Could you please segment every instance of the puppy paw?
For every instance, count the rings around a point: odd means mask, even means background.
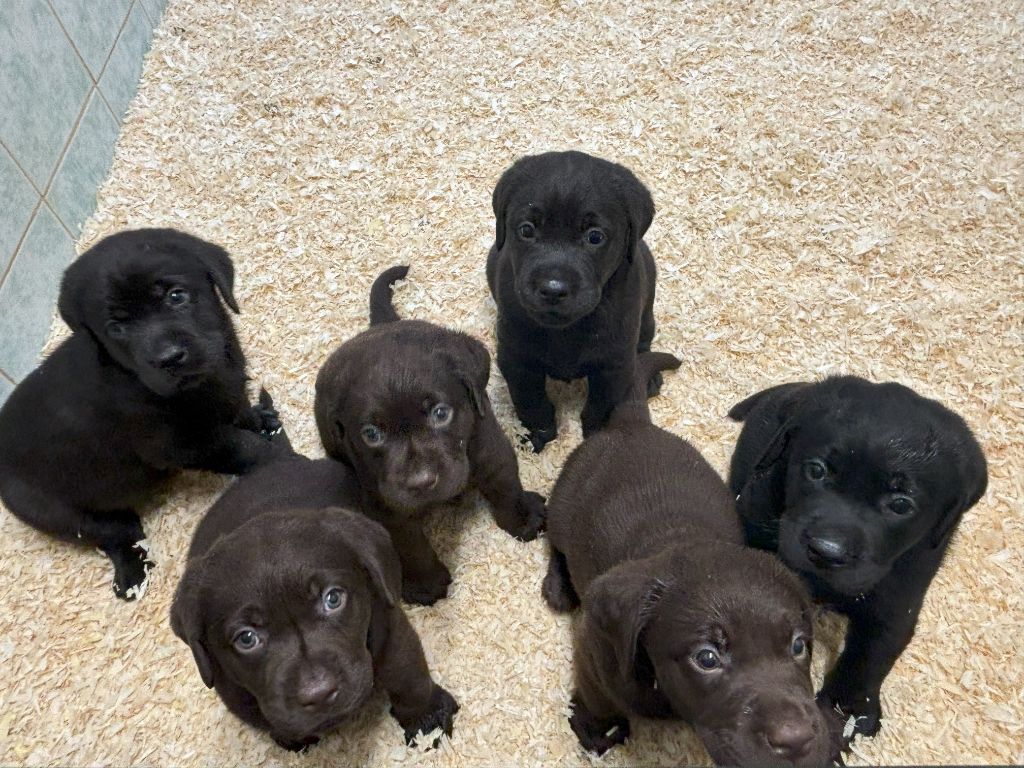
[[[273,400],[265,388],[261,388],[257,404],[252,406],[252,410],[259,426],[258,430],[261,435],[269,438],[281,432],[283,426],[278,413],[273,404]]]
[[[272,734],[271,735],[276,744],[286,750],[298,753],[303,753],[307,751],[309,747],[316,744],[320,741],[319,737],[311,736],[297,740]]]
[[[534,453],[540,453],[548,443],[554,440],[557,436],[557,425],[529,430],[525,438],[521,438],[522,442],[529,442],[533,449]]]
[[[584,748],[600,756],[613,746],[624,743],[630,734],[630,723],[625,717],[598,718],[592,715],[576,696],[571,701],[572,714],[569,719],[570,726]]]
[[[143,539],[130,546],[113,552],[106,552],[114,564],[113,591],[117,597],[126,601],[132,601],[141,598],[145,593],[148,583],[148,573],[155,565],[147,556],[148,548]]]
[[[422,575],[417,578],[403,576],[402,593],[402,599],[407,603],[427,606],[432,605],[439,600],[447,597],[449,587],[452,581],[450,573],[445,567],[435,572]]]
[[[659,394],[663,384],[663,376],[660,371],[654,373],[650,378],[647,383],[646,393],[648,398],[656,397]]]
[[[398,718],[392,706],[391,713],[399,722],[403,729],[407,746],[412,746],[416,743],[418,736],[429,734],[437,729],[450,738],[453,730],[454,717],[459,709],[459,705],[447,690],[438,685],[435,685],[427,711],[415,717],[403,722]],[[431,748],[436,748],[440,741],[440,734],[431,742]]]
[[[523,492],[517,503],[517,516],[521,523],[516,529],[507,531],[519,540],[526,542],[534,540],[540,532],[545,529],[547,512],[544,497],[534,492]]]
[[[572,611],[580,605],[580,600],[571,582],[556,567],[550,566],[542,584],[542,594],[546,602],[552,610],[558,613],[567,613]]]
[[[820,707],[831,712],[832,716],[840,721],[842,730],[841,736],[842,748],[846,751],[856,736],[873,737],[880,731],[882,715],[878,694],[853,697],[836,697],[823,690],[816,698]]]

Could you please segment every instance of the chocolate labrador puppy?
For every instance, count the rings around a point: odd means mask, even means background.
[[[963,420],[945,407],[895,383],[874,384],[858,377],[842,376],[815,383],[791,383],[764,390],[736,405],[728,415],[745,422],[731,462],[730,482],[750,545],[775,552],[807,581],[815,597],[850,617],[844,651],[827,677],[819,698],[854,720],[854,733],[870,736],[879,731],[881,715],[880,685],[912,637],[925,593],[942,560],[951,537],[963,513],[978,501],[988,484],[984,454]]]
[[[571,455],[552,492],[547,530],[553,551],[542,592],[554,611],[568,611],[582,603],[583,614],[574,637],[576,684],[570,724],[583,746],[600,754],[629,737],[629,713],[658,718],[681,718],[692,724],[715,763],[746,766],[777,764],[823,765],[833,753],[833,729],[815,702],[810,676],[813,610],[805,588],[776,558],[743,546],[742,530],[730,494],[717,473],[689,443],[651,424],[646,403],[646,383],[657,370],[676,368],[680,362],[669,354],[641,353],[631,395],[612,412],[607,428],[588,438]]]
[[[581,416],[584,437],[601,427],[632,384],[636,352],[649,350],[655,330],[653,311],[656,269],[650,250],[642,238],[653,220],[654,204],[648,189],[626,167],[579,152],[553,152],[522,158],[504,172],[492,194],[497,233],[487,261],[487,280],[497,305],[498,364],[508,384],[512,401],[536,453],[557,436],[555,410],[545,391],[546,376],[566,381],[586,376],[589,396]],[[653,396],[661,383],[660,374],[652,378],[650,391]]]
[[[215,689],[230,711],[245,722],[267,732],[283,748],[299,751],[342,722],[365,702],[375,686],[385,690],[408,743],[438,727],[450,736],[458,706],[450,694],[431,679],[420,641],[398,603],[401,580],[399,561],[385,529],[365,516],[340,507],[319,507],[326,500],[348,501],[360,495],[352,471],[334,462],[294,457],[278,461],[237,482],[212,507],[197,529],[171,611],[172,631],[190,646],[204,684]]]
[[[245,359],[221,299],[237,314],[231,259],[223,248],[170,228],[124,231],[103,239],[74,262],[65,273],[59,294],[59,313],[74,333],[18,385],[0,411],[0,499],[18,518],[44,532],[66,540],[100,548],[114,562],[114,594],[126,600],[141,596],[150,562],[146,556],[143,531],[135,508],[146,501],[166,478],[182,467],[241,474],[290,449],[268,395],[261,393],[259,405],[250,406],[245,391]]]
[[[365,493],[359,507],[389,530],[402,562],[404,600],[427,605],[446,596],[451,577],[424,536],[420,514],[430,508],[456,499],[474,484],[489,502],[499,527],[525,542],[534,539],[544,523],[545,510],[542,496],[522,490],[514,449],[496,421],[486,391],[491,359],[483,345],[468,335],[422,321],[400,320],[391,303],[391,284],[407,275],[408,266],[386,269],[375,281],[370,296],[370,328],[341,345],[323,365],[316,382],[315,414],[321,440],[328,455],[354,468]]]

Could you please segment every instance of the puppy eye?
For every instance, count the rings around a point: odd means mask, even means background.
[[[430,417],[431,425],[436,428],[447,426],[451,422],[453,415],[453,409],[448,405],[444,403],[439,403],[431,410]]]
[[[106,332],[111,338],[118,339],[123,337],[126,332],[126,327],[124,323],[115,320],[111,320],[106,323]]]
[[[238,631],[232,639],[232,643],[235,649],[242,653],[249,653],[256,649],[261,643],[260,636],[252,629],[247,627]]]
[[[813,481],[819,481],[823,479],[827,476],[828,472],[827,466],[819,460],[814,459],[804,463],[803,468],[804,474],[807,479]]]
[[[692,660],[696,667],[701,671],[708,672],[713,671],[721,667],[721,660],[717,652],[710,648],[703,648],[692,656]]]
[[[333,613],[339,611],[344,607],[347,601],[345,591],[338,587],[330,587],[322,593],[322,604],[326,613]]]
[[[525,240],[531,240],[535,238],[536,232],[535,226],[530,222],[527,221],[520,224],[518,228],[518,233],[521,238]]]
[[[190,299],[190,294],[185,289],[179,288],[175,288],[167,292],[165,299],[168,305],[174,307],[179,307],[188,303]]]
[[[373,425],[364,425],[361,430],[361,435],[364,442],[371,447],[378,447],[384,443],[384,436],[381,430],[377,427]]]
[[[915,506],[912,500],[903,496],[898,496],[891,499],[888,503],[889,510],[897,515],[903,516],[908,515],[915,511]]]
[[[601,230],[597,228],[591,228],[586,234],[587,242],[592,245],[599,245],[605,241],[605,233]]]
[[[793,640],[791,648],[791,652],[794,658],[801,659],[805,657],[808,651],[808,644],[803,636],[797,635]]]

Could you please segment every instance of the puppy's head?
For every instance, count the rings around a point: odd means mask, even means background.
[[[632,261],[654,216],[654,203],[648,190],[626,167],[578,152],[555,152],[521,158],[502,175],[493,193],[492,203],[496,219],[495,249],[509,254],[514,274],[516,294],[523,308],[534,321],[548,327],[565,327],[591,313],[599,303],[604,286],[622,264]]]
[[[148,389],[164,398],[203,382],[238,353],[233,328],[217,297],[217,290],[234,313],[239,311],[233,293],[233,266],[225,249],[175,230],[165,229],[146,229],[122,232],[103,239],[77,259],[64,273],[58,304],[62,318],[74,332],[89,332],[108,356],[124,368],[134,373]]]
[[[777,472],[785,490],[779,525],[778,552],[787,564],[834,592],[851,598],[869,592],[890,570],[897,559],[916,546],[944,547],[964,511],[974,505],[988,484],[984,456],[963,420],[942,406],[898,384],[874,384],[852,377],[844,377],[795,391],[791,397],[779,401],[787,412],[779,415],[782,425],[759,464],[758,472]]]
[[[203,556],[190,561],[171,607],[172,631],[189,645],[205,685],[237,686],[250,694],[276,737],[297,741],[325,732],[363,703],[373,688],[372,659],[367,645],[371,617],[376,606],[393,607],[400,593],[400,567],[387,532],[379,525],[361,515],[336,508],[317,510],[283,510],[259,515],[218,540]]]
[[[583,603],[599,638],[613,647],[619,669],[628,670],[638,684],[661,691],[675,713],[693,725],[713,760],[719,764],[751,766],[786,764],[804,766],[825,764],[830,753],[830,732],[815,699],[810,677],[812,641],[812,608],[805,587],[774,556],[734,545],[712,543],[699,547],[673,548],[645,561],[625,563],[596,579],[588,590]]]
[[[408,514],[459,495],[466,487],[470,472],[468,450],[478,419],[487,405],[485,388],[489,374],[489,356],[484,346],[471,337],[419,321],[405,320],[369,329],[336,350],[317,375],[315,413],[322,442],[328,455],[355,468],[362,484],[374,492],[391,508]]]

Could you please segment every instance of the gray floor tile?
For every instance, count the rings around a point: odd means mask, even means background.
[[[18,243],[26,228],[39,198],[38,194],[7,152],[0,147],[0,200],[3,206],[3,213],[0,217],[0,276],[3,275]]]
[[[136,3],[132,8],[127,21],[116,44],[99,84],[100,88],[117,118],[122,119],[136,91],[143,67],[143,57],[149,49],[152,33],[152,24],[147,15]]]
[[[158,25],[167,4],[167,0],[140,0],[144,6],[154,25]]]
[[[103,0],[99,3],[95,0],[49,0],[57,15],[95,79],[99,78],[130,6],[132,0]]]
[[[39,353],[48,335],[57,298],[61,276],[74,257],[73,241],[47,207],[43,206],[39,210],[0,290],[0,367],[15,380],[20,380],[38,364]]]
[[[77,235],[84,221],[95,209],[97,188],[105,178],[110,166],[119,129],[119,125],[97,92],[93,92],[84,115],[58,170],[48,194],[48,198],[64,225]]]
[[[45,186],[69,137],[92,83],[88,74],[45,0],[1,0],[0,5],[0,138],[39,189]]]
[[[0,376],[0,405],[2,405],[13,390],[13,385],[2,376]]]

